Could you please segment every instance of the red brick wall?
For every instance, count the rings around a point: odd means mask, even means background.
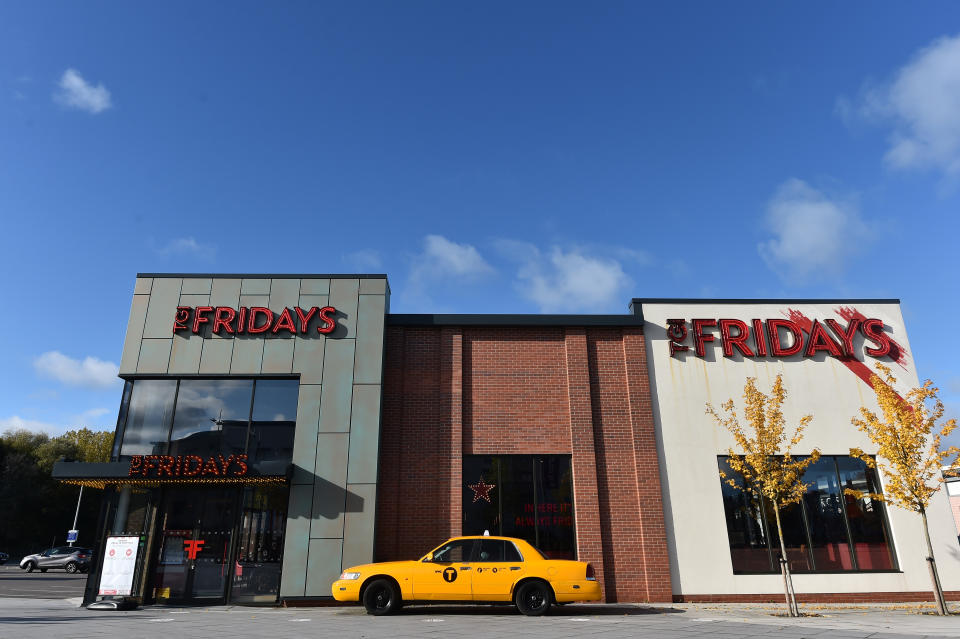
[[[462,454],[570,454],[572,458],[578,558],[593,563],[608,601],[671,601],[672,597],[643,337],[640,329],[454,327],[422,328],[390,326],[387,331],[377,527],[377,560],[413,558],[461,531]]]
[[[463,334],[463,393],[465,398],[463,420],[463,454],[570,454],[569,408],[567,398],[566,361],[563,330],[559,328],[466,328]]]

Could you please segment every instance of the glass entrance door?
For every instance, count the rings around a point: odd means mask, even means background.
[[[243,504],[237,537],[236,556],[233,565],[233,580],[231,590],[231,601],[246,603],[270,603],[278,601],[282,560],[284,533],[289,495],[289,487],[285,486],[249,487],[244,490]]]
[[[225,601],[227,583],[232,574],[230,551],[238,498],[238,488],[177,488],[168,490],[162,501],[158,517],[158,540],[153,572],[153,595],[157,603],[221,603]]]

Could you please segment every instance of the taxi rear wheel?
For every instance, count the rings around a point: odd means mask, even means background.
[[[400,596],[394,584],[390,581],[386,579],[377,579],[368,585],[364,591],[363,598],[363,604],[368,614],[375,615],[385,615],[394,612],[400,608]]]
[[[521,613],[528,616],[539,616],[544,614],[549,610],[552,600],[552,593],[548,585],[542,581],[529,581],[522,584],[517,590],[515,598],[515,604]]]

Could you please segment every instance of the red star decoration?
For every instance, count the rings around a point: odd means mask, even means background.
[[[474,491],[473,503],[477,502],[481,498],[492,504],[489,494],[491,490],[496,486],[492,484],[486,484],[482,478],[477,484],[468,485],[468,487]]]

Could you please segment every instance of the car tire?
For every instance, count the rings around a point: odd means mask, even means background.
[[[389,614],[399,609],[401,605],[400,594],[393,582],[387,579],[377,579],[369,584],[364,590],[363,599],[364,606],[368,614],[379,616]]]
[[[32,561],[31,561],[26,564],[25,568],[26,572],[31,573],[37,568],[36,563]]]
[[[517,589],[514,602],[518,610],[523,614],[527,616],[540,616],[545,614],[550,608],[552,601],[552,592],[548,584],[539,580],[532,580],[524,583]]]
[[[71,561],[66,564],[64,568],[67,573],[74,574],[78,572],[78,566],[76,562]]]

